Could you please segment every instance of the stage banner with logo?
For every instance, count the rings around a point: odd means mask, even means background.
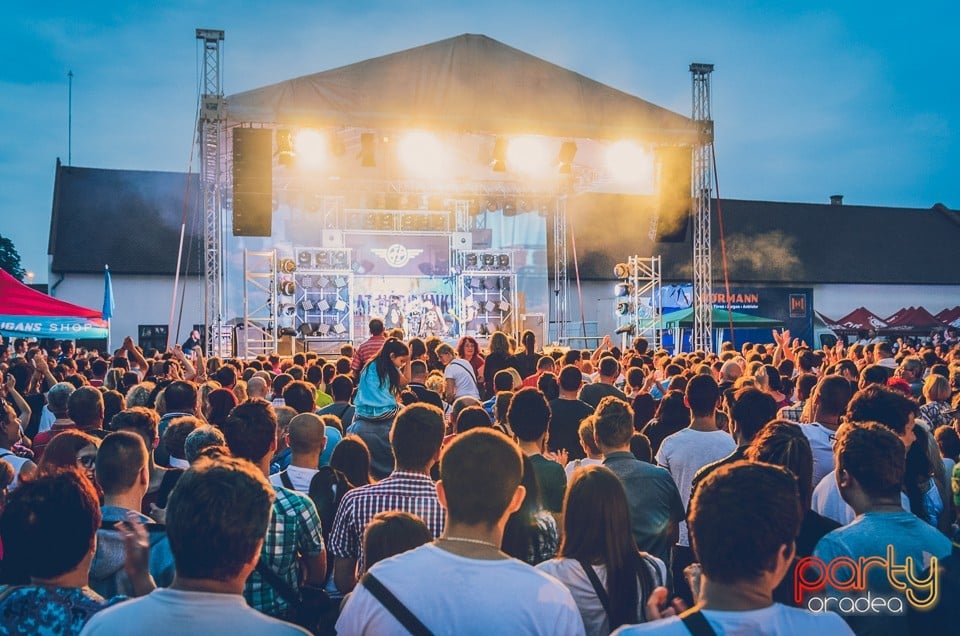
[[[445,235],[391,235],[349,232],[344,234],[345,246],[352,249],[353,270],[359,275],[390,276],[450,276],[450,250],[449,237]]]
[[[729,300],[731,311],[784,321],[784,328],[791,330],[791,336],[802,340],[814,346],[819,347],[814,341],[813,308],[813,288],[731,286]],[[679,285],[664,285],[661,290],[662,305],[664,314],[690,307],[692,298],[692,284]],[[739,344],[745,341],[764,343],[773,343],[770,329],[738,329],[736,338]],[[723,286],[714,286],[713,307],[726,311],[728,300]],[[715,329],[724,329],[724,339],[729,338],[727,324],[714,324]]]
[[[106,321],[97,318],[42,316],[0,315],[0,333],[10,337],[26,337],[68,339],[106,339],[108,330]]]

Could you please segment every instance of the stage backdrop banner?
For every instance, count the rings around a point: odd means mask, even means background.
[[[358,275],[391,276],[450,276],[450,247],[448,235],[389,235],[348,232],[344,234],[345,246],[352,249],[352,256],[354,268]]]

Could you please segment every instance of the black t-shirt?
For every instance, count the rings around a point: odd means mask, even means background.
[[[509,356],[499,352],[494,352],[487,356],[484,361],[483,381],[489,391],[493,391],[494,382],[494,378],[497,372],[509,367]]]
[[[540,357],[537,353],[527,354],[524,350],[512,356],[508,362],[508,366],[515,368],[524,380],[536,372],[536,366]]]
[[[577,399],[564,399],[558,398],[550,401],[551,417],[548,440],[548,449],[552,452],[562,449],[567,450],[569,459],[572,460],[585,458],[586,456],[581,446],[578,432],[581,422],[595,411],[589,404]]]
[[[420,384],[410,383],[406,387],[417,396],[417,401],[433,405],[443,410],[444,406],[443,402],[439,395],[434,391],[427,389],[424,385]]]

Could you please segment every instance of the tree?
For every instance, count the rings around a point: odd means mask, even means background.
[[[22,281],[25,275],[25,271],[21,264],[20,256],[12,241],[4,236],[0,235],[0,267],[18,280]]]

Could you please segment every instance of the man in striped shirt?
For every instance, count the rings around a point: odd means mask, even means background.
[[[439,537],[444,529],[445,513],[437,497],[435,484],[429,476],[430,470],[438,460],[444,431],[443,413],[436,406],[418,403],[404,407],[397,416],[390,433],[397,467],[391,475],[378,483],[351,490],[342,499],[334,521],[329,543],[329,549],[334,558],[334,582],[340,591],[346,593],[355,587],[359,573],[364,571],[362,547],[363,532],[368,522],[379,512],[398,510],[420,516],[435,537]]]
[[[369,330],[371,337],[357,347],[354,353],[351,364],[351,369],[355,379],[359,378],[360,372],[366,363],[377,355],[386,339],[384,332],[384,324],[382,320],[378,318],[372,318],[369,323]]]

